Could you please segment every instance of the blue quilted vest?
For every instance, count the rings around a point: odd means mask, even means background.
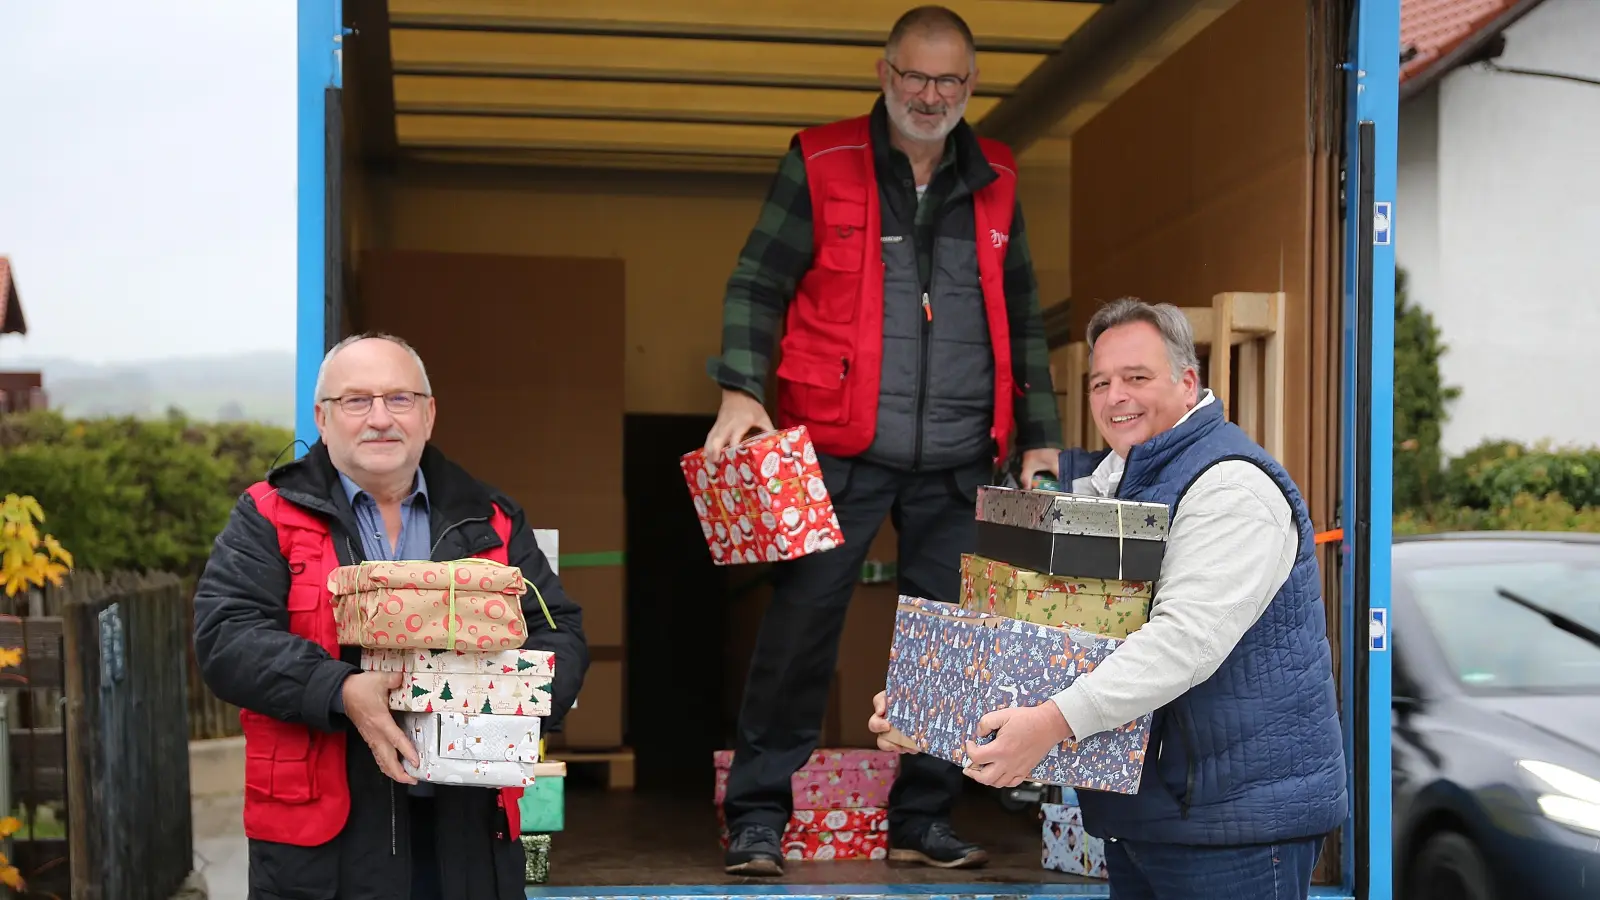
[[[1178,503],[1191,484],[1209,467],[1224,460],[1241,459],[1257,465],[1277,482],[1289,502],[1299,533],[1299,549],[1289,578],[1264,612],[1212,676],[1155,713],[1139,792],[1133,795],[1078,790],[1086,829],[1092,835],[1138,841],[1207,845],[1255,844],[1326,835],[1348,817],[1343,745],[1312,524],[1303,498],[1283,467],[1223,416],[1219,402],[1197,410],[1186,422],[1131,448],[1117,498],[1166,504],[1176,520]],[[1106,454],[1069,449],[1060,456],[1063,485],[1091,473]]]

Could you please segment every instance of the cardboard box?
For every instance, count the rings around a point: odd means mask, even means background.
[[[551,746],[575,749],[610,750],[623,746],[625,678],[624,662],[617,660],[592,660],[576,705],[564,719],[559,743],[553,741]]]
[[[1070,685],[1079,675],[1091,671],[1122,643],[1118,639],[979,613],[918,598],[902,597],[897,611],[888,677],[888,719],[896,731],[891,738],[906,746],[961,765],[967,764],[965,742],[975,739],[978,720],[995,709],[1038,705]],[[1043,783],[1119,793],[1138,792],[1152,717],[1146,714],[1131,722],[1080,741],[1069,740],[1052,749],[1028,777]]]

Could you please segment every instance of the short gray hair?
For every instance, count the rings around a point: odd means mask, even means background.
[[[360,334],[352,335],[341,340],[328,351],[319,367],[314,391],[316,402],[320,403],[325,399],[323,395],[326,371],[330,363],[337,354],[350,345],[359,341],[373,339],[386,340],[399,346],[407,352],[416,365],[421,375],[423,393],[432,395],[431,386],[424,363],[416,350],[403,339],[390,334],[379,332],[367,332]]]
[[[1094,345],[1100,336],[1113,327],[1142,321],[1154,327],[1162,337],[1166,346],[1174,382],[1180,380],[1185,369],[1192,369],[1198,377],[1199,365],[1192,329],[1187,317],[1180,308],[1169,303],[1152,304],[1134,297],[1123,297],[1105,304],[1094,313],[1087,326],[1086,339],[1092,360]]]

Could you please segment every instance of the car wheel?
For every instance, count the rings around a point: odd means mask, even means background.
[[[1444,831],[1432,836],[1411,863],[1408,881],[1407,900],[1496,900],[1497,896],[1488,866],[1471,840],[1458,832]]]

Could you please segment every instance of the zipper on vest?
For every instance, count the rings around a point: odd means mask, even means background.
[[[1194,790],[1196,764],[1193,739],[1189,727],[1187,717],[1174,708],[1174,716],[1178,721],[1180,735],[1186,752],[1186,781],[1184,797],[1180,805],[1180,812],[1181,818],[1187,820],[1189,816],[1190,803]]]
[[[389,787],[391,838],[391,856],[397,856],[397,825],[395,792],[396,786],[392,781]]]
[[[936,268],[937,239],[935,231],[930,247],[930,262],[928,272],[928,281],[924,282],[921,300],[925,316],[919,330],[919,348],[921,363],[919,367],[916,403],[915,444],[912,471],[921,470],[924,437],[928,384],[928,372],[931,343],[930,329],[932,320],[931,299],[931,277]]]

